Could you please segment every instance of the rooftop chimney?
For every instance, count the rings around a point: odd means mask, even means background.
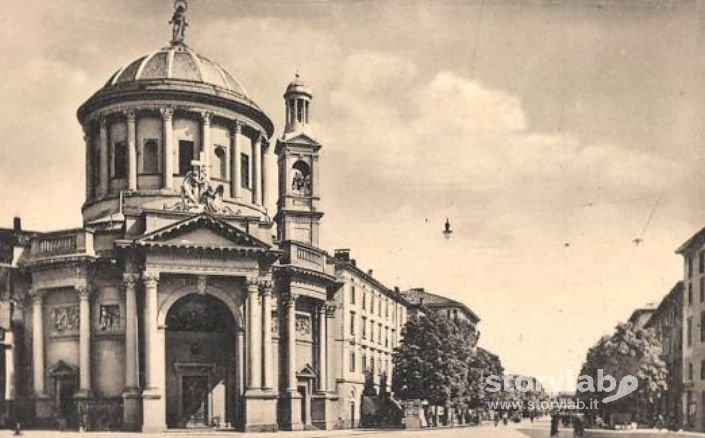
[[[19,232],[22,231],[21,220],[21,218],[19,217],[14,217],[13,222],[13,229],[15,232]]]
[[[368,275],[371,276],[373,276],[373,270],[371,269],[368,270]]]
[[[396,293],[400,293],[400,289],[399,286],[394,286],[394,290]]]

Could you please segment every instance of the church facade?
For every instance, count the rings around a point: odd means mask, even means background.
[[[78,109],[78,119],[84,131],[86,184],[82,228],[52,232],[24,231],[18,218],[13,228],[0,231],[0,314],[5,352],[2,356],[4,400],[13,402],[6,415],[26,423],[52,427],[73,426],[158,432],[168,428],[213,427],[250,431],[353,427],[359,422],[364,371],[371,371],[379,387],[391,382],[391,354],[399,339],[410,302],[397,290],[389,289],[357,267],[345,250],[332,256],[318,246],[321,218],[319,145],[310,128],[311,90],[297,77],[284,91],[285,120],[282,136],[273,141],[274,125],[235,78],[216,63],[194,52],[184,41],[186,3],[177,0],[172,43],[122,67]],[[267,210],[266,184],[277,184],[279,197],[273,218]],[[269,175],[264,161],[276,154],[278,175]]]

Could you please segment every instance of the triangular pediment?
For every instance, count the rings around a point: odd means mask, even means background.
[[[244,231],[206,213],[198,215],[167,226],[147,234],[135,240],[136,245],[180,248],[226,249],[268,251],[271,246]]]
[[[300,144],[316,146],[320,146],[320,143],[314,139],[314,138],[303,132],[295,132],[283,136],[282,142],[289,144]]]
[[[309,378],[315,378],[317,375],[316,371],[308,362],[297,374],[298,377]]]

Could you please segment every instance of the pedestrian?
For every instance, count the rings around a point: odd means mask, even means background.
[[[493,411],[493,414],[494,426],[497,427],[499,422],[499,415],[497,411]]]
[[[551,417],[551,419],[550,436],[554,436],[558,435],[559,431],[558,432],[560,419],[557,412],[554,412]]]
[[[507,412],[504,412],[502,415],[502,419],[503,423],[505,426],[507,425],[509,420],[509,416]]]
[[[578,437],[582,437],[583,435],[584,430],[583,425],[583,421],[580,415],[581,414],[576,414],[573,416],[573,420],[574,436]]]

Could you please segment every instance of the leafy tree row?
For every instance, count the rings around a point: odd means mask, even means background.
[[[448,318],[441,312],[412,315],[402,330],[402,341],[395,350],[393,359],[394,371],[392,378],[392,390],[397,398],[403,400],[422,400],[433,406],[453,407],[461,417],[469,409],[483,407],[489,397],[500,396],[485,391],[484,382],[489,375],[503,375],[503,368],[498,357],[480,348],[476,348],[478,335],[473,326],[464,320]]]

